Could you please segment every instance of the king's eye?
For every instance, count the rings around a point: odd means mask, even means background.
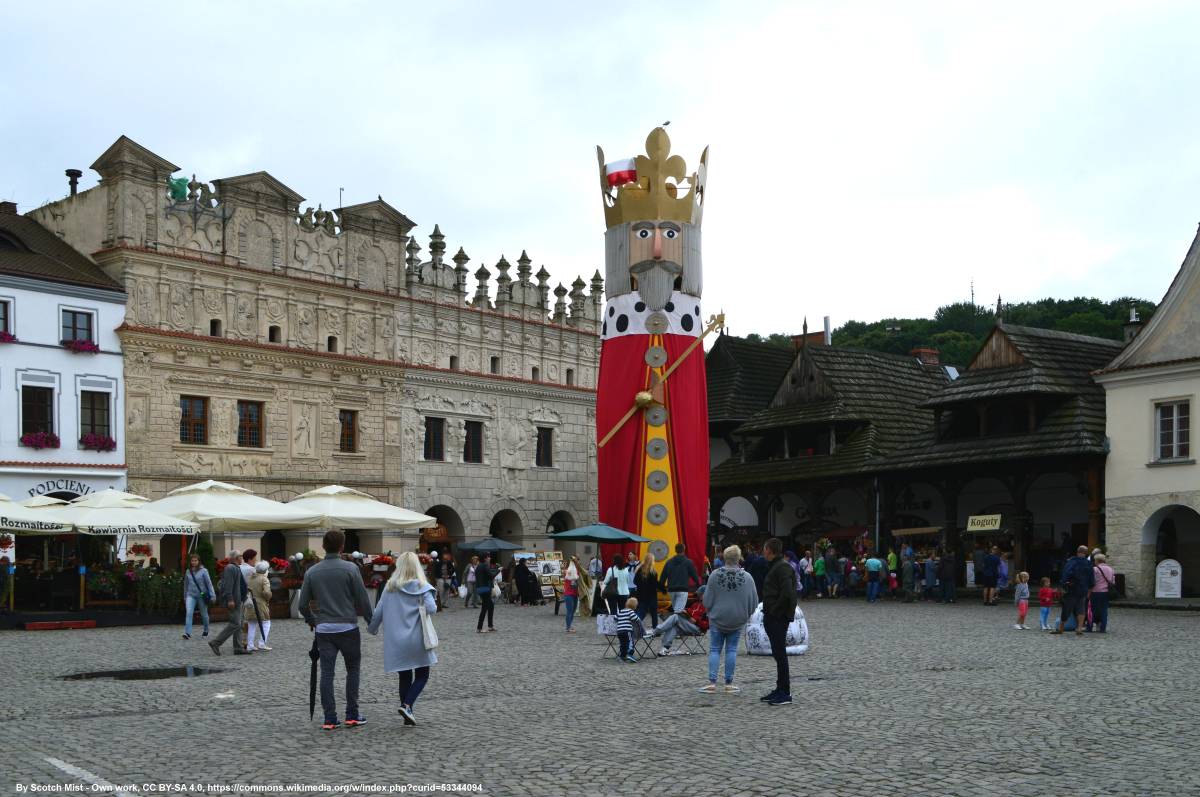
[[[647,239],[651,237],[651,230],[643,228],[636,231],[636,236],[640,239]]]
[[[667,228],[663,232],[663,234],[666,239],[671,240],[675,239],[679,234],[676,230]]]

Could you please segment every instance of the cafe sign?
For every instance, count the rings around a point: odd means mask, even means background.
[[[49,493],[62,492],[74,493],[80,496],[93,492],[93,488],[87,484],[76,479],[64,478],[52,478],[39,483],[28,489],[28,495],[32,497],[45,495]]]
[[[969,516],[966,531],[971,532],[981,532],[1000,531],[1002,520],[1002,514],[992,514],[988,515]]]

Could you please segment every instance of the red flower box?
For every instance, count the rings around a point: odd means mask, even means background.
[[[4,343],[17,342],[18,338],[14,335],[6,331],[0,331],[0,343]]]
[[[86,340],[65,340],[60,343],[64,348],[74,353],[97,353],[100,351],[99,347],[95,342]]]
[[[277,557],[272,557],[270,560],[270,565],[273,570],[286,570],[289,565],[289,560]]]
[[[152,552],[152,548],[149,544],[143,543],[137,543],[129,546],[128,552],[135,556],[150,556]]]
[[[90,433],[81,436],[80,443],[83,449],[101,452],[109,452],[114,450],[117,446],[115,439],[109,436]]]
[[[51,432],[37,432],[22,435],[19,440],[21,446],[33,448],[38,450],[48,448],[56,449],[60,447],[60,441],[57,435]]]

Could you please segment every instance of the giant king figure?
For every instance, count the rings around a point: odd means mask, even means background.
[[[602,318],[600,367],[597,396],[599,518],[603,523],[650,538],[649,549],[660,562],[674,554],[675,543],[682,542],[699,569],[705,551],[709,478],[709,450],[704,353],[700,340],[723,321],[720,317],[702,321],[701,223],[705,188],[707,149],[702,154],[697,172],[687,175],[683,158],[670,154],[670,138],[661,126],[646,137],[646,155],[606,164],[603,151],[597,148],[606,226],[605,242],[607,299]],[[624,550],[621,546],[605,546],[603,552],[606,566],[613,552]]]

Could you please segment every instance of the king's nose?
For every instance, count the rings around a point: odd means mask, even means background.
[[[662,235],[661,230],[654,230],[654,241],[652,251],[653,260],[662,260]]]

